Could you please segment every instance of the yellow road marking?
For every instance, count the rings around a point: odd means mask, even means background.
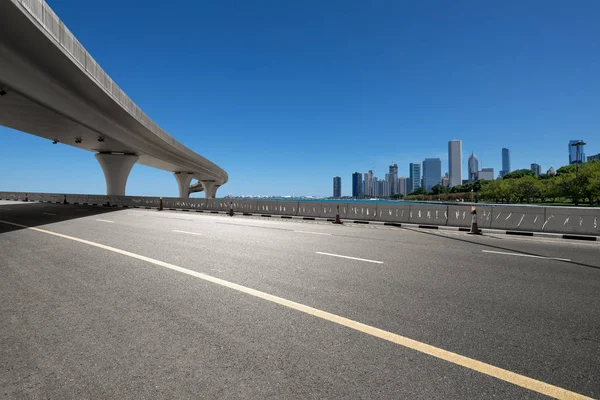
[[[557,399],[574,400],[584,399],[591,400],[592,398],[504,369],[418,341],[337,315],[302,304],[221,279],[138,254],[90,241],[38,228],[0,220],[1,223],[19,227],[59,237],[103,249],[179,272],[277,304],[311,315],[399,345],[478,372]]]

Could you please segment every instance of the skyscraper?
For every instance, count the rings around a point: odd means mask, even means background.
[[[336,176],[336,177],[333,178],[333,197],[337,199],[341,198],[341,177]]]
[[[408,192],[410,193],[413,192],[418,189],[421,185],[421,164],[419,163],[410,163],[409,166],[409,172],[410,176]]]
[[[408,188],[409,178],[405,177],[399,177],[398,180],[398,193],[404,195],[408,194],[409,193]]]
[[[374,176],[373,170],[370,170],[366,173],[364,173],[364,189],[363,194],[366,196],[374,196],[375,194],[375,190],[373,182]]]
[[[540,165],[536,163],[532,163],[531,165],[531,169],[534,173],[536,177],[539,177],[541,173],[541,167]]]
[[[574,144],[580,142],[584,142],[581,140],[570,140],[569,143],[569,164],[573,164],[577,162],[580,163],[586,162],[585,161],[584,145],[578,146],[571,146]]]
[[[451,140],[448,144],[449,173],[450,187],[461,185],[462,181],[462,144],[461,140]]]
[[[469,175],[468,178],[470,182],[475,182],[478,178],[479,165],[478,158],[474,155],[476,154],[472,153],[469,158],[468,163],[468,171]]]
[[[507,174],[511,172],[510,161],[510,152],[508,148],[502,148],[502,169],[500,172],[500,176],[503,177]]]
[[[423,186],[428,192],[431,191],[432,187],[436,185],[441,183],[441,158],[428,158],[423,161]]]
[[[362,188],[362,175],[360,172],[356,172],[352,174],[352,196],[356,198],[358,198],[363,197]]]
[[[393,164],[389,166],[389,171],[390,179],[388,180],[390,187],[390,195],[392,195],[398,193],[398,168],[397,164]]]

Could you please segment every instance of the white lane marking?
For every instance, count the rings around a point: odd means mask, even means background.
[[[324,235],[329,236],[333,235],[330,233],[326,233],[316,232],[308,231],[296,230],[292,232],[294,232],[303,233],[319,235]]]
[[[331,313],[264,292],[202,273],[191,270],[124,250],[78,238],[38,228],[31,227],[11,222],[0,220],[0,223],[19,227],[59,237],[106,250],[136,259],[191,276],[267,301],[325,320],[404,347],[454,364],[554,398],[568,400],[592,400],[592,398],[504,369],[406,337]]]
[[[506,252],[496,251],[486,250],[482,250],[482,252],[487,253],[488,253],[517,256],[524,257],[543,259],[557,260],[562,261],[570,261],[572,260],[564,258],[548,257],[540,256],[525,254]]]
[[[177,230],[173,230],[173,232],[182,233],[184,234],[197,235],[199,236],[203,234],[200,233],[192,232]]]
[[[329,253],[321,252],[316,252],[316,254],[318,254],[336,257],[342,258],[355,260],[373,263],[379,264],[383,264],[383,262],[379,261],[372,260],[347,256]]]
[[[101,222],[110,223],[114,223],[114,221],[107,220],[101,219],[96,219],[96,221]]]
[[[43,212],[42,214],[54,216],[58,214],[53,213]]]

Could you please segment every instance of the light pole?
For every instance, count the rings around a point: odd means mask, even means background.
[[[579,141],[570,145],[576,147],[576,185],[579,186],[578,175],[578,167],[580,162],[579,158],[580,150],[580,146],[583,146],[587,144],[581,140]],[[575,200],[575,204],[577,207],[578,203],[578,195]]]

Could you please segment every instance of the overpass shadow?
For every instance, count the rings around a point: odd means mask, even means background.
[[[61,204],[13,201],[0,201],[0,235],[19,230],[26,229],[26,227],[36,227],[87,217],[111,213],[124,209],[120,208],[115,208],[66,204]],[[8,223],[18,224],[12,225]]]

